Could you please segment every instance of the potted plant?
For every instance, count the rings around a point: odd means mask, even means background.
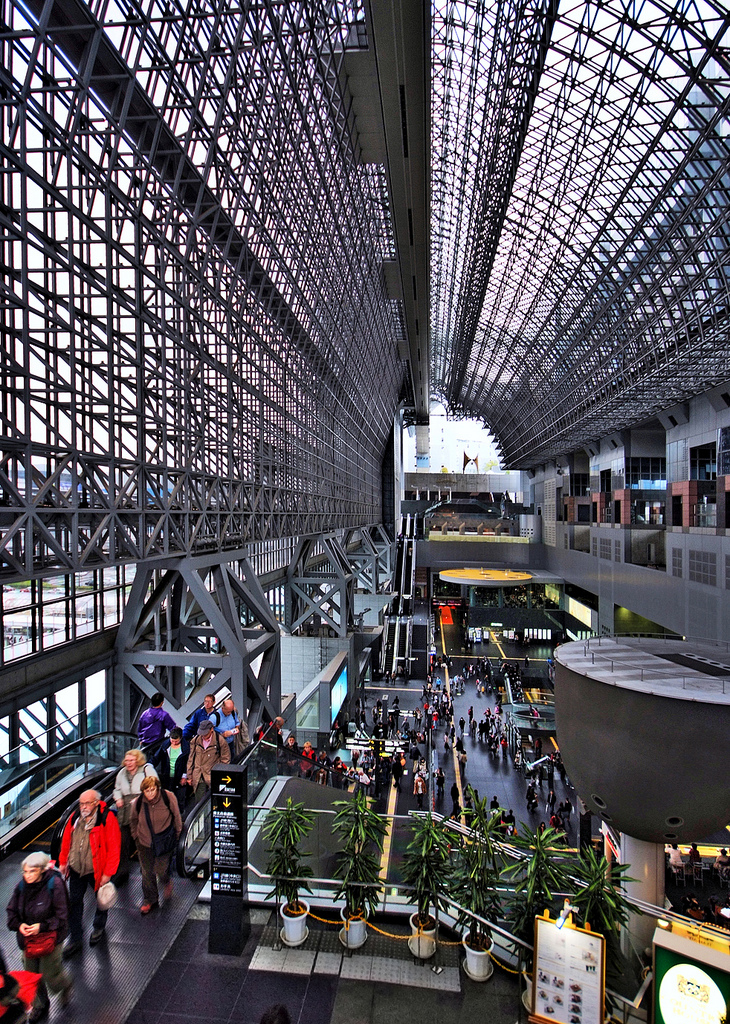
[[[627,964],[621,950],[620,929],[628,925],[630,913],[642,912],[627,901],[624,888],[625,883],[635,881],[624,874],[630,867],[616,862],[609,863],[605,855],[597,856],[592,847],[583,850],[571,870],[578,884],[577,892],[570,901],[580,915],[585,925],[604,937],[606,944],[606,983],[613,988],[626,973]]]
[[[490,953],[493,945],[489,927],[477,918],[495,919],[500,913],[500,900],[496,889],[500,878],[501,856],[496,845],[501,814],[488,808],[486,798],[479,798],[469,786],[472,803],[472,811],[469,822],[470,832],[461,845],[457,864],[453,890],[456,901],[464,908],[458,915],[458,925],[467,929],[462,940],[466,956],[464,968],[468,976],[476,981],[486,981],[492,974],[494,969]]]
[[[299,946],[306,940],[308,933],[306,921],[309,910],[309,904],[298,896],[301,889],[311,893],[310,887],[302,880],[313,876],[312,868],[303,863],[308,854],[301,851],[300,844],[311,831],[314,824],[314,815],[306,810],[303,803],[295,803],[289,797],[285,805],[272,808],[266,816],[263,833],[269,847],[266,871],[270,875],[274,886],[267,898],[275,897],[283,923],[281,938],[287,946]]]
[[[415,818],[412,828],[411,837],[404,854],[402,865],[402,872],[405,884],[412,892],[418,911],[409,918],[413,934],[409,940],[409,947],[414,956],[425,959],[433,955],[436,949],[437,917],[429,913],[432,906],[435,914],[446,907],[444,897],[449,890],[452,874],[450,859],[450,842],[445,832],[441,821],[436,821],[430,813]]]
[[[501,877],[514,885],[513,895],[508,899],[506,917],[508,926],[513,935],[531,947],[534,942],[534,918],[548,909],[556,911],[561,904],[558,894],[572,890],[572,883],[566,871],[564,846],[565,836],[561,830],[548,827],[543,832],[535,831],[523,824],[522,831],[512,838],[509,843],[528,856],[504,868]],[[521,945],[516,949],[528,975],[532,972],[532,953]],[[528,990],[522,995],[528,1010],[532,1009],[532,988],[528,981]]]
[[[388,830],[387,822],[370,805],[364,790],[358,788],[351,799],[333,802],[337,812],[333,820],[332,830],[342,841],[342,847],[338,855],[334,875],[342,883],[334,895],[334,900],[345,898],[345,907],[342,912],[344,925],[340,933],[340,940],[348,949],[356,949],[363,945],[367,937],[367,917],[377,909],[382,891],[380,876],[381,862],[384,840]]]

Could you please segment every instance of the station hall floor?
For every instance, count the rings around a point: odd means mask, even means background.
[[[274,951],[276,937],[271,912],[256,909],[252,913],[252,933],[241,958],[213,956],[207,953],[208,927],[205,908],[199,905],[193,912],[128,1017],[128,1024],[200,1024],[220,1021],[229,1024],[258,1024],[263,1010],[275,1003],[285,1003],[295,1024],[399,1024],[416,1020],[421,1024],[468,1024],[484,1018],[492,1024],[511,1024],[527,1018],[519,998],[519,986],[515,974],[497,967],[488,984],[473,983],[463,971],[458,946],[441,945],[437,954],[440,971],[436,974],[429,963],[418,964],[409,953],[405,940],[407,928],[389,921],[382,927],[392,934],[400,933],[401,941],[370,932],[365,948],[350,955],[343,954],[334,928],[311,921],[309,938],[300,950]],[[517,819],[535,826],[543,819],[547,784],[543,783],[543,800],[537,813],[528,816],[525,806],[525,782],[509,759],[491,759],[482,744],[466,735],[464,741],[468,754],[466,779],[490,800],[495,794],[505,808],[513,807]],[[389,704],[398,692],[401,711],[413,710],[420,700],[423,680],[399,681],[393,686],[374,685],[366,691],[368,717],[377,699],[387,693]],[[410,773],[403,781],[401,794],[389,785],[378,803],[381,809],[404,815],[417,806]],[[436,756],[446,775],[446,814],[452,806],[448,793],[457,773],[452,750],[443,750],[443,727],[437,731]],[[483,714],[488,697],[477,697],[473,686],[455,700],[456,721],[472,704],[476,713]],[[569,781],[563,786],[556,772],[556,793],[559,801],[567,794],[576,803]],[[499,657],[499,650],[485,647],[473,653]],[[456,674],[459,654],[450,650]],[[570,831],[575,842],[575,814]],[[449,635],[443,636],[449,651]],[[456,631],[450,639],[458,643]]]
[[[68,963],[76,984],[72,1006],[62,1011],[54,998],[49,1019],[53,1024],[243,1024],[258,1024],[263,1011],[274,1003],[285,1003],[295,1024],[469,1024],[482,1019],[494,1024],[511,1024],[528,1019],[519,998],[517,977],[498,966],[487,984],[474,984],[463,971],[458,946],[441,945],[436,955],[439,972],[415,961],[407,950],[405,925],[389,921],[382,926],[394,939],[371,931],[365,948],[346,955],[339,944],[337,929],[312,920],[308,939],[300,950],[275,950],[275,924],[271,910],[252,909],[252,933],[241,957],[208,954],[208,907],[197,902],[200,883],[178,879],[172,903],[143,919],[139,913],[140,879],[134,874],[109,919],[107,940]],[[502,806],[514,809],[516,819],[535,827],[545,816],[546,782],[537,812],[528,816],[525,806],[525,781],[509,759],[491,759],[482,744],[466,735],[464,742],[468,755],[467,780],[490,799],[496,795]],[[398,692],[402,711],[414,708],[421,695],[422,681],[399,681],[394,686],[375,685],[366,691],[368,710],[386,692],[390,702]],[[410,774],[403,781],[400,795],[389,787],[381,800],[381,808],[404,814],[416,806]],[[0,899],[7,901],[19,874],[20,854],[0,864]],[[449,790],[456,775],[452,751],[443,751],[443,727],[434,746],[447,777],[445,814],[451,810]],[[445,627],[443,637],[455,675],[464,662],[457,627]],[[455,700],[456,720],[473,705],[475,714],[482,714],[488,698],[477,697],[473,686]],[[484,646],[470,654],[524,659],[524,648]],[[0,940],[11,970],[21,966],[13,936],[5,931]],[[556,772],[555,785],[558,802],[567,794],[575,808],[576,798],[568,780],[564,785]],[[540,651],[530,648],[530,662],[540,669]],[[576,840],[576,815],[573,811],[569,836],[572,845]]]

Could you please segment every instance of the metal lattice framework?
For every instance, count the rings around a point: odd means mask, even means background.
[[[278,625],[249,561],[240,554],[224,565],[216,557],[181,558],[155,568],[147,565],[136,576],[117,637],[115,700],[115,718],[119,728],[128,728],[129,689],[132,685],[149,697],[160,691],[172,707],[181,709],[177,720],[182,724],[201,702],[201,693],[227,689],[252,730],[264,716],[270,721],[280,708],[280,662]]]
[[[494,431],[508,467],[528,467],[648,417],[730,378],[728,251],[730,246],[730,123],[730,11],[724,3],[693,0],[605,0],[555,5],[545,0],[436,0],[434,16],[432,307],[432,388],[455,412],[481,418]]]
[[[343,64],[348,48],[367,44],[360,0],[260,0],[229,5],[225,0],[3,0],[0,36],[2,338],[0,477],[0,573],[9,580],[245,545],[250,542],[364,526],[380,520],[382,461],[405,373],[397,354],[397,311],[386,294],[381,261],[391,253],[383,168],[361,163]]]

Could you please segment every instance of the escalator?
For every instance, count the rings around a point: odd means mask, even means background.
[[[52,834],[55,826],[84,789],[97,788],[105,798],[110,794],[125,751],[138,744],[136,734],[116,731],[106,731],[79,738],[65,744],[53,753],[28,761],[27,744],[12,752],[14,764],[0,771],[0,858],[33,844],[35,849],[46,849],[53,857]]]
[[[396,657],[396,666],[407,675],[407,668],[408,644],[410,619],[401,617],[398,621],[398,643]]]
[[[385,636],[381,650],[381,662],[380,669],[382,674],[389,673],[394,671],[394,655],[398,620],[394,617],[386,617],[385,628]]]
[[[325,767],[293,751],[278,746],[270,741],[274,735],[270,729],[262,738],[249,746],[235,762],[247,767],[247,794],[249,849],[258,837],[268,810],[280,799],[288,779],[302,779],[312,784],[315,793],[322,787],[313,785],[318,772],[324,772],[328,794],[341,788],[343,778],[331,767]],[[209,872],[210,850],[210,794],[208,793],[186,813],[176,855],[176,871],[182,878],[207,877]]]

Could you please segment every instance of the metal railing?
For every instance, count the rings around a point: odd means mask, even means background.
[[[35,814],[64,803],[64,797],[70,788],[87,780],[97,782],[99,775],[118,769],[123,753],[136,738],[135,734],[108,730],[79,738],[66,744],[54,752],[27,763],[0,773],[0,806],[2,813],[0,820],[0,841],[5,842]]]

